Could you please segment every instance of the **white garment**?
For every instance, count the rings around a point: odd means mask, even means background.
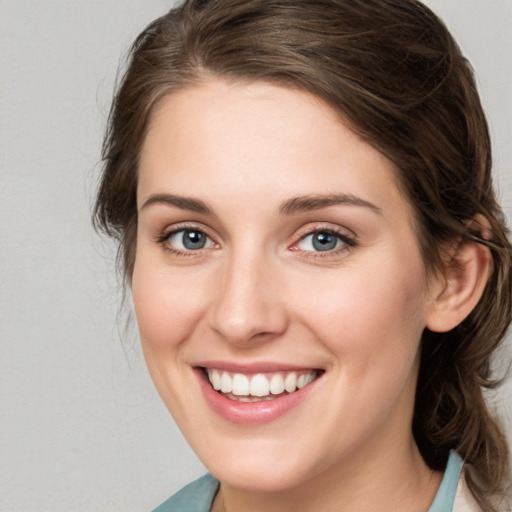
[[[452,512],[481,512],[480,508],[476,502],[467,486],[464,476],[464,472],[462,472],[458,483],[455,500]],[[497,498],[495,501],[497,512],[512,512],[512,509],[510,503],[507,504],[506,499],[501,499]]]

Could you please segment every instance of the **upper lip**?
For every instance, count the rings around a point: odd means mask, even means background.
[[[284,363],[272,362],[260,362],[244,363],[244,364],[233,362],[213,360],[209,361],[202,361],[192,365],[196,367],[221,370],[233,373],[252,374],[263,373],[280,372],[305,371],[320,370],[320,368],[307,365],[296,365]]]

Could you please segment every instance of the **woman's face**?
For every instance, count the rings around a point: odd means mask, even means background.
[[[341,123],[329,107],[305,93],[265,84],[230,84],[214,80],[169,96],[154,114],[141,156],[138,192],[139,222],[132,292],[144,353],[154,384],[189,442],[209,470],[226,484],[253,490],[284,490],[327,475],[362,469],[368,460],[387,462],[390,456],[413,446],[411,428],[420,338],[433,305],[414,229],[411,207],[397,187],[392,163]]]

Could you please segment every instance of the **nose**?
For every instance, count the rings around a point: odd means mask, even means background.
[[[285,331],[288,324],[288,318],[285,306],[279,289],[281,280],[278,268],[261,258],[256,257],[246,258],[238,257],[224,263],[224,267],[217,277],[219,285],[211,306],[210,321],[210,327],[232,345],[246,346],[248,341],[252,347],[256,342],[273,339]]]

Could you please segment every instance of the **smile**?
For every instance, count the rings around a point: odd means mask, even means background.
[[[240,373],[234,373],[213,368],[206,368],[205,371],[212,388],[227,398],[231,400],[243,402],[258,402],[271,400],[294,393],[310,384],[316,379],[319,374],[317,370],[290,371],[285,372],[259,373],[251,375]]]
[[[321,382],[326,372],[324,369],[299,367],[293,367],[278,363],[264,362],[242,365],[224,362],[205,361],[193,366],[203,396],[212,411],[229,423],[253,427],[274,421],[291,412],[305,402],[316,389],[322,389]]]

